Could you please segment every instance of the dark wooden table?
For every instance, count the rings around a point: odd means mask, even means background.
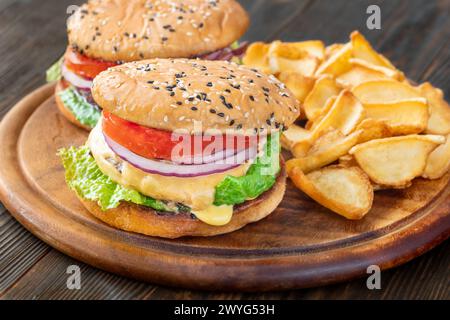
[[[247,299],[450,299],[450,240],[430,252],[400,267],[382,273],[382,290],[367,290],[365,278],[325,287],[285,292],[245,294],[200,292],[157,286],[124,278],[96,269],[67,257],[38,240],[11,217],[0,203],[0,298],[7,299]],[[249,40],[288,40],[321,39],[328,43],[347,41],[349,33],[356,28],[365,34],[375,47],[386,55],[412,79],[418,82],[429,81],[443,89],[448,98],[450,91],[450,0],[391,0],[387,1],[363,0],[241,0],[252,16],[252,25],[245,38]],[[0,118],[25,94],[43,84],[46,68],[62,54],[66,45],[65,24],[68,6],[82,2],[75,0],[0,0]],[[382,12],[382,29],[370,31],[366,26],[366,7],[371,4],[378,4]],[[81,268],[81,290],[68,290],[66,286],[67,276],[67,267],[75,264]]]

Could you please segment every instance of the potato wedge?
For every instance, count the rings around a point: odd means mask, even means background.
[[[384,67],[391,69],[396,70],[396,69],[389,60],[382,55],[376,52],[371,45],[361,33],[357,31],[353,31],[350,36],[353,53],[353,57],[364,60],[372,64]]]
[[[290,177],[296,186],[321,205],[349,219],[354,220],[360,219],[369,212],[372,206],[374,193],[370,181],[365,173],[357,167],[348,168],[339,166],[330,166],[305,175],[299,167],[295,167],[291,172]]]
[[[299,59],[290,59],[278,56],[269,56],[269,62],[270,70],[272,74],[277,74],[281,72],[292,72],[300,74],[309,77],[313,76],[319,64],[318,58],[311,56],[307,56],[303,58]]]
[[[450,134],[447,135],[445,144],[442,144],[432,151],[427,160],[427,163],[422,177],[430,179],[438,179],[447,173],[450,169]]]
[[[300,103],[304,103],[306,96],[309,94],[313,87],[315,82],[315,79],[311,77],[307,77],[302,75],[298,73],[290,72],[282,72],[278,75],[278,79],[284,83],[288,89],[290,89]]]
[[[354,156],[359,165],[368,175],[372,181],[380,185],[393,186],[403,186],[416,177],[421,176],[424,171],[429,154],[439,145],[445,142],[444,136],[430,135],[410,135],[405,136],[395,137],[373,140],[358,145],[352,148],[349,153]]]
[[[325,56],[325,46],[323,42],[319,40],[307,40],[309,41],[305,41],[288,43],[289,45],[293,46],[298,49],[306,52],[311,56],[318,58],[319,60],[323,60]]]
[[[291,150],[293,146],[297,143],[301,141],[308,140],[310,136],[311,132],[301,127],[294,124],[288,127],[288,129],[282,133],[280,140],[281,140],[282,147],[286,149],[287,150]]]
[[[362,132],[360,131],[356,131],[347,136],[343,136],[336,140],[327,140],[325,144],[324,140],[315,142],[316,144],[320,144],[320,147],[311,146],[310,150],[314,148],[315,152],[308,152],[305,157],[291,159],[286,162],[286,168],[288,172],[294,167],[299,167],[303,172],[307,173],[332,163],[349,152],[350,149],[358,143],[358,139]],[[324,135],[324,139],[329,139],[330,136]],[[335,135],[336,138],[339,135]]]
[[[268,55],[270,45],[266,44],[262,42],[255,42],[250,44],[246,51],[246,52],[243,58],[243,64],[248,66],[254,68],[258,69],[265,73],[270,74],[270,70],[269,66]]]
[[[325,74],[330,74],[334,76],[338,76],[346,72],[351,69],[351,65],[350,60],[352,57],[352,47],[351,43],[348,43],[343,46],[337,50],[327,59],[319,66],[315,74],[318,76]]]
[[[383,103],[365,104],[364,107],[367,117],[372,119],[385,120],[390,130],[393,135],[405,135],[419,133],[423,132],[426,129],[429,117],[427,100],[424,98],[416,98],[414,99],[401,101],[390,103]]]
[[[376,80],[362,83],[358,85],[351,90],[354,95],[364,104],[376,104],[391,103],[405,100],[409,100],[419,98],[423,98],[419,91],[413,87],[405,83],[389,80]]]
[[[337,96],[333,96],[329,98],[328,98],[326,102],[325,101],[325,106],[320,110],[317,116],[314,120],[310,120],[306,123],[305,128],[309,130],[313,130],[329,112],[331,108],[334,104],[337,98]]]
[[[358,167],[358,165],[356,161],[352,155],[346,154],[346,155],[339,157],[338,162],[339,160],[339,165],[343,167]]]
[[[373,64],[365,60],[360,59],[356,58],[350,58],[350,63],[355,66],[360,66],[380,73],[391,79],[398,80],[402,80],[404,79],[404,75],[401,71],[394,69],[389,68],[378,65]]]
[[[328,99],[333,96],[337,96],[342,89],[337,85],[332,77],[327,75],[318,78],[308,96],[305,98],[304,105],[305,114],[309,120],[315,120],[320,112],[325,106]]]
[[[365,66],[353,65],[353,67],[348,71],[342,74],[336,78],[336,83],[341,86],[350,89],[364,82],[375,80],[387,80],[391,79],[384,74],[378,71],[373,70],[366,67]]]
[[[356,128],[356,131],[362,131],[362,134],[360,135],[358,143],[363,143],[371,140],[384,138],[393,136],[391,131],[390,131],[388,126],[385,120],[381,120],[368,118],[363,120]]]
[[[397,186],[390,186],[382,185],[374,183],[372,183],[372,184],[374,191],[378,191],[394,189],[398,190],[399,189],[404,189],[408,188],[412,185],[412,181],[408,181],[406,184]]]
[[[325,59],[327,59],[331,57],[333,55],[339,50],[343,48],[342,47],[346,44],[339,43],[335,43],[330,45],[326,47],[325,48]]]
[[[329,128],[333,128],[338,130],[345,135],[349,135],[363,119],[365,115],[365,111],[362,105],[349,90],[343,90],[336,99],[334,103],[329,110],[318,123],[311,128],[313,132],[313,137],[317,137],[322,132]]]
[[[430,83],[427,82],[422,84],[418,88],[421,93],[428,101],[430,116],[428,120],[427,128],[425,132],[431,134],[435,134],[446,135],[450,133],[450,106],[444,99],[442,90],[433,87]]]

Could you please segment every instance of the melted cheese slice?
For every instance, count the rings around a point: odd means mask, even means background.
[[[218,206],[212,205],[207,208],[203,210],[191,210],[199,220],[207,224],[216,226],[220,226],[228,224],[231,221],[233,213],[233,205],[226,205]]]
[[[124,186],[138,191],[143,194],[156,199],[165,200],[169,200],[182,203],[190,207],[195,212],[196,211],[200,220],[205,222],[208,221],[212,224],[231,219],[232,210],[223,208],[215,209],[211,209],[214,200],[215,192],[215,187],[228,175],[237,177],[245,175],[252,162],[248,162],[230,170],[221,173],[204,176],[194,177],[171,177],[147,173],[135,167],[117,156],[109,147],[105,141],[101,127],[101,120],[91,132],[87,143],[101,171],[108,176],[114,181]],[[217,218],[212,217],[217,211]]]

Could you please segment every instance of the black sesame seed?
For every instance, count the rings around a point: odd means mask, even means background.
[[[266,87],[262,87],[262,90],[268,93],[269,92],[271,91]]]
[[[194,106],[190,108],[192,109],[190,110],[197,111],[198,109],[198,108]]]
[[[157,86],[153,86],[153,89],[157,90],[161,89]]]
[[[191,102],[195,100],[195,98],[193,97],[189,97],[188,100],[189,101]]]
[[[147,81],[147,83],[152,84],[154,83],[154,80],[151,80]]]
[[[223,90],[228,93],[231,93],[231,90],[227,89]]]
[[[143,53],[139,53],[140,58],[143,59],[144,58],[144,54]]]
[[[206,85],[206,86],[211,87],[213,86],[212,82],[208,82]]]
[[[232,119],[229,124],[231,126],[233,126],[235,122],[235,121],[236,120]]]
[[[210,111],[210,113],[214,114],[217,112],[215,111],[217,110],[213,109],[208,110]]]
[[[250,95],[249,97],[251,101],[255,101],[255,99],[253,95]]]
[[[268,119],[267,118],[266,123],[270,126],[271,125],[271,121]]]
[[[198,27],[201,28],[205,27],[204,26],[204,23],[200,23]]]
[[[254,83],[254,80],[251,79],[247,81],[250,83]]]
[[[170,95],[172,98],[175,94],[175,92],[171,91],[170,94]]]
[[[224,117],[225,116],[224,113],[221,112],[216,114],[220,117]]]
[[[184,104],[180,101],[177,101],[176,103],[177,105],[181,105]]]
[[[168,40],[168,38],[167,37],[163,37],[160,39],[164,42]]]
[[[163,27],[164,29],[168,29],[172,27],[171,26],[169,23],[168,25],[164,25]]]
[[[129,37],[130,35],[127,31],[126,33],[125,31],[124,36]]]
[[[242,124],[238,124],[236,127],[237,131],[238,130],[242,129]]]

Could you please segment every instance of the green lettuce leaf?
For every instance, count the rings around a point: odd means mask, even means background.
[[[169,208],[164,202],[148,197],[134,190],[128,189],[114,182],[107,176],[101,172],[95,160],[92,156],[88,147],[85,146],[77,148],[73,147],[60,149],[58,153],[62,160],[65,171],[65,176],[67,184],[81,197],[88,200],[97,201],[102,210],[106,210],[115,208],[119,205],[121,201],[126,201],[152,208],[158,211],[173,211],[173,209]]]
[[[280,151],[279,134],[277,133],[268,137],[263,154],[255,160],[255,161],[250,167],[245,176],[238,177],[228,176],[216,186],[215,193],[215,199],[214,204],[218,206],[223,205],[233,205],[242,203],[250,199],[256,198],[264,192],[270,189],[275,183],[277,175],[280,170],[280,166],[279,157]]]
[[[234,50],[238,48],[239,48],[240,44],[241,43],[237,40],[231,44],[230,47],[230,48]]]
[[[58,61],[53,64],[46,72],[46,80],[47,82],[51,82],[58,81],[61,77],[61,66],[63,58],[62,56]]]
[[[86,101],[86,99],[77,92],[73,87],[70,87],[58,93],[60,97],[65,106],[67,106],[74,115],[77,120],[84,125],[88,126],[92,128],[95,126],[100,118],[101,114],[100,110],[99,110]]]

